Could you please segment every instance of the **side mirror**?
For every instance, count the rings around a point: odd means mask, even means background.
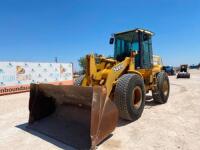
[[[111,37],[109,43],[112,44],[114,43],[114,37]]]

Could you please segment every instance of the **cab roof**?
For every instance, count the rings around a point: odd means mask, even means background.
[[[137,31],[143,32],[150,35],[154,35],[154,33],[146,29],[138,28],[136,28],[134,29],[122,32],[115,33],[114,35],[125,34],[133,32],[139,32]]]
[[[138,40],[138,37],[137,32],[142,32],[148,35],[152,36],[154,33],[148,30],[139,28],[135,28],[137,29],[130,30],[123,32],[116,33],[115,32],[114,37],[120,39],[124,39],[124,40],[132,42],[133,41]]]

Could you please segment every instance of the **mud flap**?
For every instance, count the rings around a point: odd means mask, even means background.
[[[80,149],[89,149],[93,148],[109,135],[115,128],[117,124],[118,117],[118,113],[117,108],[114,103],[110,100],[106,94],[106,89],[102,87],[80,87],[69,85],[61,85],[39,84],[31,84],[29,104],[29,123],[28,127],[32,129],[36,130],[60,141],[67,144]]]

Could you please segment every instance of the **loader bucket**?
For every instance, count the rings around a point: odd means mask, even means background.
[[[116,107],[114,103],[110,100],[106,94],[106,89],[102,87],[80,87],[69,85],[62,85],[40,84],[31,84],[30,90],[29,109],[30,112],[29,117],[29,122],[28,127],[58,140],[79,149],[92,149],[109,135],[113,131],[116,126],[118,118],[118,112]]]

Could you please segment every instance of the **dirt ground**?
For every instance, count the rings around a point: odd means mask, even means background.
[[[98,150],[126,150],[132,149],[143,150],[171,150],[175,149],[186,150],[199,150],[200,144],[200,70],[191,70],[191,79],[178,79],[174,76],[170,76],[171,89],[168,103],[163,105],[157,105],[150,100],[147,101],[142,117],[138,120],[131,123],[120,120],[116,129],[112,134],[113,135],[98,146]],[[33,149],[41,150],[46,149],[75,149],[39,133],[32,131],[28,131],[26,127],[28,119],[28,105],[29,93],[24,93],[7,96],[0,96],[0,150],[10,149],[18,149],[22,150]]]

